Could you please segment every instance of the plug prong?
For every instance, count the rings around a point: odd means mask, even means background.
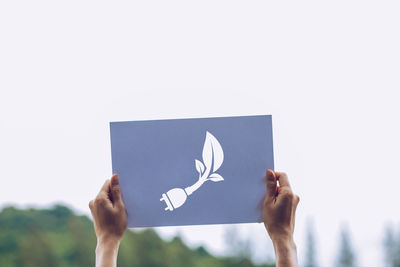
[[[172,211],[173,209],[172,205],[170,201],[165,193],[163,193],[162,195],[162,199],[161,197],[160,201],[164,201],[166,203],[167,207],[166,206],[165,210],[169,210]]]

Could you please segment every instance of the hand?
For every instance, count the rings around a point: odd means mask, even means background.
[[[93,217],[95,230],[97,238],[96,259],[96,266],[108,267],[109,266],[116,266],[117,255],[120,242],[127,227],[127,217],[124,205],[122,200],[119,182],[117,175],[113,175],[111,179],[106,181],[95,199],[89,202],[89,206]]]
[[[270,237],[274,245],[277,262],[277,266],[298,266],[297,261],[297,255],[296,246],[293,240],[293,236],[295,224],[295,214],[297,206],[299,202],[299,197],[292,192],[287,175],[284,173],[274,172],[271,170],[267,170],[266,177],[266,185],[267,189],[266,196],[264,203],[263,217],[265,226]]]

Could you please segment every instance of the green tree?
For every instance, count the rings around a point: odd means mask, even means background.
[[[235,225],[225,225],[224,239],[228,249],[228,253],[232,258],[236,258],[238,263],[239,261],[241,266],[251,266],[251,261],[249,260],[252,256],[252,247],[251,240],[246,238],[240,238],[239,227]]]
[[[345,227],[342,227],[340,235],[340,244],[336,267],[355,267],[356,265],[356,258],[354,250],[352,246],[351,241],[349,230]]]
[[[37,229],[31,228],[24,238],[20,243],[17,252],[16,266],[33,267],[39,266],[44,267],[56,267],[61,265],[54,250],[44,233]]]
[[[47,267],[67,267],[71,266],[78,267],[94,266],[95,256],[96,238],[91,220],[85,216],[78,216],[71,210],[64,206],[57,205],[48,210],[30,209],[22,210],[11,207],[4,208],[0,213],[0,267],[17,267],[21,266],[28,267],[34,266]],[[271,267],[275,264],[256,265],[248,257],[217,257],[211,254],[203,247],[193,249],[187,246],[179,236],[168,242],[160,238],[158,234],[152,229],[137,231],[127,230],[121,242],[118,258],[118,267],[151,267],[177,267],[181,266],[206,267],[210,266],[217,267]]]
[[[307,223],[306,234],[306,246],[305,263],[304,267],[316,267],[318,266],[317,262],[316,251],[315,241],[316,242],[315,238],[314,229],[314,225],[312,219],[308,219]]]
[[[393,229],[393,227],[388,225],[385,229],[384,244],[384,250],[385,260],[388,267],[400,267],[400,240]]]
[[[66,253],[66,258],[71,265],[74,266],[82,265],[83,266],[95,266],[95,254],[94,245],[96,242],[95,236],[92,225],[87,223],[87,217],[82,218],[77,216],[72,216],[66,222],[69,229],[70,234],[69,238],[71,243],[67,252]]]

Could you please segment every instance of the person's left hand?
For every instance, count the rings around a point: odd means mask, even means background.
[[[120,186],[118,178],[118,175],[114,174],[111,179],[106,181],[95,199],[89,202],[89,206],[93,217],[96,235],[98,239],[98,243],[115,243],[119,244],[127,227],[127,216],[121,194]]]

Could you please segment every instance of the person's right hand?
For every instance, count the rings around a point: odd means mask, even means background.
[[[274,246],[277,260],[277,266],[297,266],[297,252],[293,237],[295,222],[295,214],[297,206],[299,202],[299,196],[295,195],[291,189],[287,175],[285,173],[275,172],[271,170],[267,170],[266,177],[266,196],[264,203],[263,217],[265,226]]]

